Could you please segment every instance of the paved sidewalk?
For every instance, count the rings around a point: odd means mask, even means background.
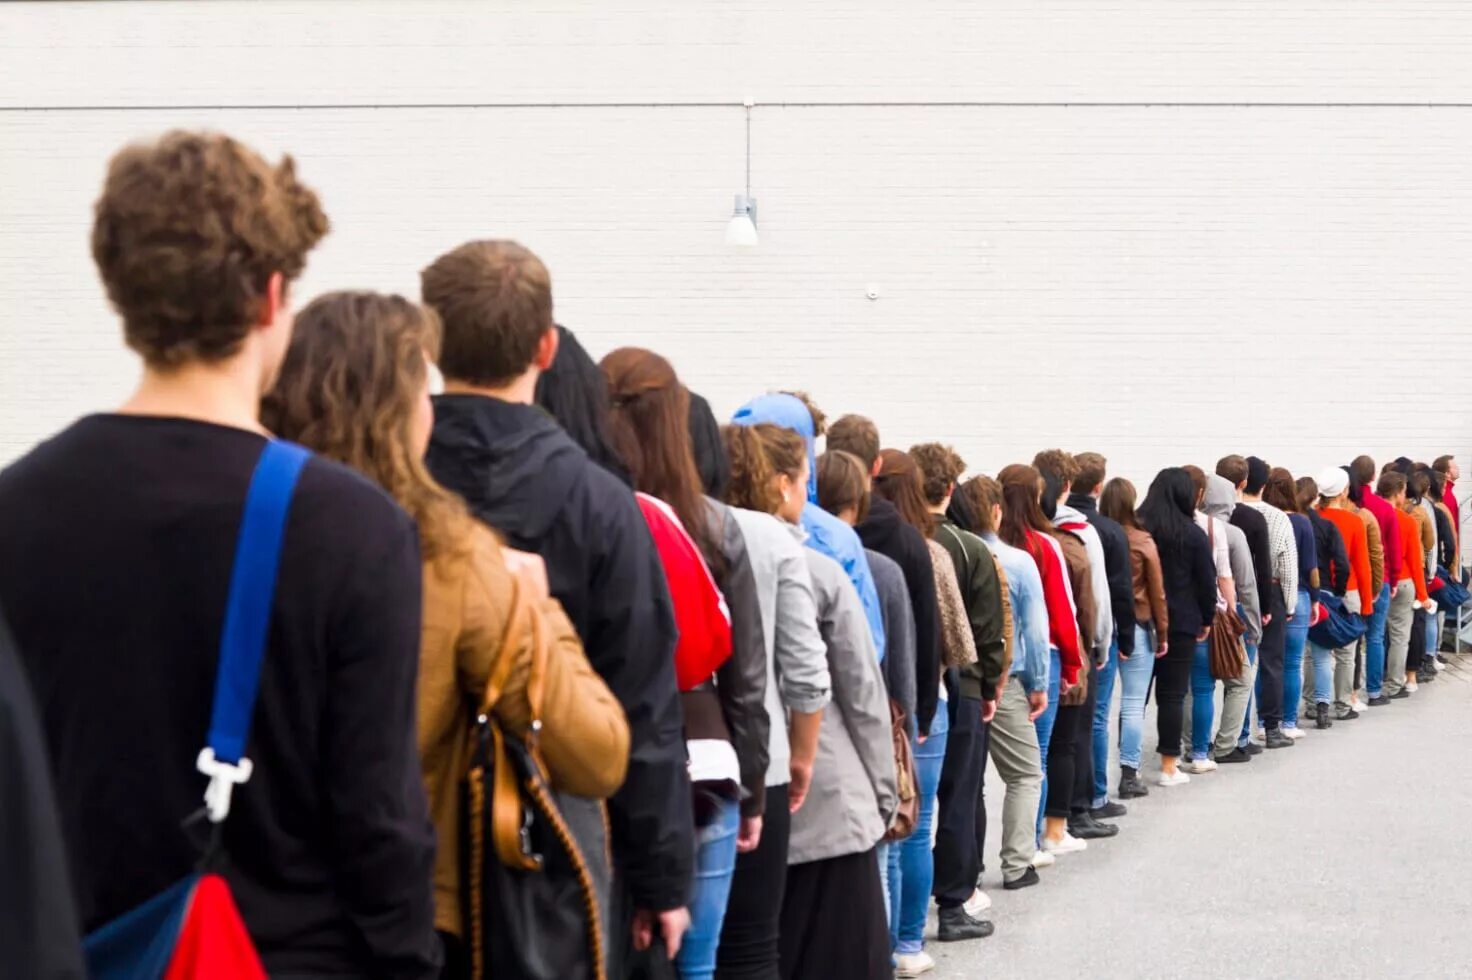
[[[1170,790],[1152,785],[1149,798],[1131,801],[1119,835],[1042,871],[1042,884],[1013,894],[1001,890],[997,855],[1002,786],[990,768],[987,775],[989,830],[986,883],[997,932],[987,940],[957,944],[927,943],[939,964],[935,978],[1212,978],[1472,976],[1472,709],[1472,656],[1463,656],[1415,695],[1324,732],[1309,730],[1294,748],[1265,753],[1248,765],[1228,766]],[[1159,765],[1147,755],[1155,744],[1153,705],[1146,726],[1147,774],[1153,780]]]

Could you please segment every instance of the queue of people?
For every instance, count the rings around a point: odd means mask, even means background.
[[[31,688],[52,771],[69,891],[89,958],[117,953],[96,937],[205,861],[227,886],[257,969],[275,976],[816,978],[918,977],[935,967],[924,945],[933,901],[941,943],[988,937],[986,763],[1004,784],[997,869],[1007,892],[1039,886],[1055,862],[1120,835],[1129,801],[1167,789],[1411,697],[1437,675],[1447,618],[1464,602],[1455,461],[1357,460],[1300,478],[1253,455],[1164,469],[1140,490],[1097,453],[1050,450],[982,472],[940,441],[886,449],[874,419],[853,413],[832,421],[802,392],[758,395],[723,425],[658,352],[624,346],[595,361],[555,319],[551,275],[535,254],[511,241],[471,241],[426,259],[418,300],[370,292],[332,292],[296,308],[293,285],[329,220],[288,159],[275,166],[225,135],[175,132],[115,156],[95,211],[92,255],[144,375],[120,410],[81,419],[0,473],[0,602]],[[220,721],[215,652],[234,632],[241,568],[265,561],[273,577],[246,706],[249,737],[237,759],[199,753]],[[277,552],[243,533],[273,439],[310,449],[291,494]],[[1145,762],[1145,707],[1154,687],[1158,768]]]

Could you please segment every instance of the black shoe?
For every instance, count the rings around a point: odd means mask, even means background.
[[[1252,755],[1245,749],[1238,747],[1229,752],[1224,755],[1216,755],[1214,759],[1219,765],[1223,764],[1246,763],[1252,761]]]
[[[1023,874],[1013,879],[1004,881],[1003,886],[1004,890],[1018,890],[1038,884],[1041,880],[1035,868],[1029,867]]]
[[[1350,720],[1354,720],[1360,717],[1360,713],[1351,708],[1347,708],[1340,711],[1336,709],[1335,720],[1339,721]]]
[[[966,913],[964,907],[959,906],[952,908],[939,909],[939,926],[937,938],[939,942],[950,942],[986,938],[994,933],[995,929],[993,922],[975,919]]]
[[[1068,832],[1074,837],[1086,840],[1106,838],[1116,836],[1119,832],[1119,826],[1100,822],[1086,812],[1071,816],[1068,821]]]
[[[1389,700],[1398,700],[1410,698],[1412,692],[1406,688],[1402,688],[1401,690],[1389,696]]]
[[[1439,672],[1434,657],[1428,657],[1423,659],[1419,674],[1417,679],[1424,680],[1433,677]]]
[[[1388,705],[1391,701],[1391,698],[1382,694],[1382,695],[1370,698],[1368,704],[1373,707],[1379,707]]]
[[[1104,806],[1089,809],[1089,815],[1096,820],[1113,819],[1125,816],[1128,812],[1127,807],[1120,803],[1108,800]]]
[[[1321,730],[1331,728],[1333,724],[1329,717],[1329,705],[1326,703],[1319,703],[1316,707],[1316,728]]]
[[[1253,757],[1260,754],[1264,751],[1263,746],[1253,741],[1249,740],[1245,746],[1239,747]]]
[[[1143,781],[1139,779],[1137,770],[1122,765],[1118,791],[1118,796],[1123,799],[1137,798],[1147,796],[1149,792],[1148,788]]]
[[[1279,728],[1267,729],[1266,736],[1265,745],[1267,749],[1275,749],[1291,747],[1294,745],[1294,740],[1285,735]]]
[[[1430,683],[1435,681],[1439,672],[1433,671],[1429,671],[1425,669],[1425,662],[1423,662],[1423,666],[1421,670],[1418,674],[1418,683]]]

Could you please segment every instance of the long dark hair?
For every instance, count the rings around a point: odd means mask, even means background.
[[[1102,491],[1099,504],[1100,513],[1127,528],[1143,531],[1136,513],[1137,491],[1132,482],[1122,477],[1115,477],[1108,481]]]
[[[721,564],[692,451],[689,430],[689,394],[666,359],[652,351],[625,346],[606,355],[600,365],[607,378],[612,405],[608,426],[612,445],[633,478],[635,488],[668,503],[714,569]]]
[[[1348,495],[1350,500],[1357,507],[1363,507],[1363,495],[1366,484],[1358,474],[1354,465],[1340,467],[1348,475]]]
[[[1301,509],[1298,503],[1296,487],[1291,472],[1281,467],[1276,467],[1271,470],[1262,494],[1262,501],[1287,513],[1300,513]]]
[[[1054,529],[1042,510],[1038,498],[1042,478],[1037,469],[1026,464],[1013,464],[1004,468],[996,477],[1002,488],[1002,503],[1003,513],[998,535],[1006,543],[1029,552],[1037,561],[1040,557],[1032,544],[1028,531],[1054,535]]]
[[[1180,467],[1170,467],[1161,471],[1152,482],[1145,499],[1138,509],[1139,522],[1151,535],[1162,554],[1184,559],[1186,543],[1193,534],[1201,533],[1194,521],[1194,484],[1186,470]]]
[[[608,426],[610,403],[605,375],[570,330],[558,324],[559,346],[553,364],[539,376],[535,392],[535,403],[554,418],[564,430],[588,455],[593,461],[631,487],[632,479],[611,442]]]
[[[723,497],[730,479],[730,463],[721,437],[719,424],[707,400],[697,393],[689,392],[689,428],[693,454],[702,485],[707,495],[719,499]]]
[[[935,522],[926,505],[920,469],[909,454],[896,449],[884,449],[880,455],[881,466],[879,475],[873,479],[873,490],[895,506],[902,520],[910,524],[928,538],[932,535]]]

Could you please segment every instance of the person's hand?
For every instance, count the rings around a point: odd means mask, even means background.
[[[1155,654],[1155,658],[1158,659],[1164,658],[1168,652],[1168,641],[1162,636],[1159,642],[1159,647]]]
[[[763,825],[763,819],[761,815],[749,817],[741,817],[737,838],[737,853],[748,853],[754,850],[759,846]]]
[[[1029,721],[1035,721],[1041,714],[1045,712],[1048,706],[1048,696],[1046,691],[1039,691],[1028,694],[1028,700],[1030,708],[1029,715]]]
[[[796,813],[802,806],[808,793],[812,777],[812,765],[794,760],[789,764],[790,778],[788,789],[788,804],[790,813]]]
[[[689,928],[691,920],[687,907],[679,908],[656,913],[645,909],[639,909],[634,912],[632,930],[633,944],[636,951],[645,951],[650,948],[656,927],[664,940],[669,958],[673,960],[677,956],[685,933]]]
[[[530,594],[533,601],[546,600],[550,595],[550,591],[545,561],[540,555],[503,547],[502,552],[504,565]]]
[[[989,701],[983,701],[982,708],[982,721],[984,724],[992,721],[996,713],[998,701],[994,699]]]
[[[917,735],[917,740],[916,738],[917,745],[922,745],[926,743],[928,735],[922,733]]]
[[[1268,626],[1272,621],[1272,616],[1269,612],[1269,614],[1263,614],[1261,622],[1263,627]]]
[[[1211,631],[1211,627],[1208,625],[1201,630],[1197,635],[1196,640],[1198,643],[1206,640],[1210,635]]]

